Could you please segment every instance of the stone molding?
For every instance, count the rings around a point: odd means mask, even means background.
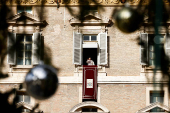
[[[168,83],[168,77],[162,77],[162,75],[155,75],[155,80],[153,80],[153,76],[154,76],[153,74],[145,75],[141,74],[140,76],[100,76],[96,77],[98,78],[98,84],[118,84],[116,83],[122,84],[126,83],[137,84],[144,83],[148,84],[159,83]],[[2,79],[0,79],[0,83],[23,83],[25,79],[26,73],[26,72],[19,73],[15,73],[11,72],[7,74],[9,74],[9,77]],[[59,77],[59,83],[64,84],[68,84],[72,83],[75,84],[80,83],[81,85],[82,81],[82,76],[69,76],[67,77]]]
[[[77,112],[75,111],[81,108],[86,107],[89,106],[87,107],[91,106],[101,109],[102,111],[106,113],[110,113],[108,109],[99,103],[97,102],[83,102],[81,103],[80,103],[74,106],[69,112],[70,113],[72,113]]]
[[[158,107],[163,109],[168,112],[164,112],[167,113],[170,111],[169,107],[161,103],[157,102],[154,103],[149,105],[144,108],[143,108],[135,113],[150,113],[148,111],[156,107]],[[161,113],[163,113],[162,111]]]
[[[107,6],[114,5],[112,6],[117,5],[124,5],[124,3],[121,3],[121,0],[96,0],[96,3],[93,2],[93,0],[87,0],[89,1],[85,0],[84,1],[82,0],[58,0],[58,2],[60,6],[71,5],[89,5],[87,4],[92,5],[107,5],[105,6],[109,5]],[[6,4],[9,5],[18,5],[16,4],[25,5],[54,5],[54,6],[56,5],[57,7],[57,0],[12,0],[12,3],[11,0],[6,0]],[[126,0],[126,3],[129,3],[131,5],[138,5],[140,1],[142,1],[142,5],[147,5],[149,2],[149,0]],[[168,0],[162,0],[167,4],[169,3]],[[68,2],[65,2],[66,1]]]

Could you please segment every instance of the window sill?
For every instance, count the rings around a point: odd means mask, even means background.
[[[12,65],[11,68],[28,68],[29,69],[35,67],[32,65]]]
[[[156,66],[142,66],[144,72],[155,72],[153,71],[156,70],[156,72],[162,72],[161,68],[160,67],[155,69],[155,67]],[[167,71],[170,71],[170,67],[169,70]],[[145,70],[146,71],[144,71],[144,70]]]

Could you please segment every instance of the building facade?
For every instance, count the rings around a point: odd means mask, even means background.
[[[20,0],[20,6],[14,1],[11,3],[7,1],[7,5],[11,12],[8,16],[7,21],[8,25],[7,48],[13,47],[13,43],[17,42],[14,49],[6,55],[5,60],[1,61],[5,65],[1,66],[2,73],[6,73],[10,76],[0,80],[0,89],[2,93],[14,88],[18,89],[16,95],[19,96],[19,102],[16,104],[24,106],[23,112],[29,112],[37,102],[40,104],[38,109],[45,113],[65,113],[88,112],[121,113],[129,113],[162,112],[169,112],[169,94],[168,79],[158,67],[155,74],[154,72],[154,32],[153,27],[148,28],[147,18],[145,18],[145,22],[140,29],[132,33],[128,34],[121,32],[115,25],[115,21],[113,17],[113,11],[124,7],[125,3],[122,3],[121,0],[99,0],[95,3],[91,1],[88,2],[89,6],[86,6],[86,2],[82,1],[72,0],[68,2],[61,0],[62,1],[48,0],[43,4],[41,0],[32,0],[24,1]],[[51,65],[57,69],[57,73],[59,80],[59,85],[57,91],[51,98],[41,101],[33,98],[26,94],[26,89],[19,89],[19,85],[24,82],[25,77],[29,70],[41,62]],[[86,62],[89,57],[92,59],[97,67],[97,78],[96,99],[88,100],[83,100],[83,67],[88,64]],[[167,30],[165,27],[161,27],[160,34],[160,46],[162,47],[166,46],[164,50],[168,51],[168,39]],[[130,6],[135,9],[141,0],[127,0]],[[147,5],[149,1],[143,0],[143,6]],[[139,44],[140,42],[144,43],[144,46]],[[168,3],[166,0],[163,2]]]

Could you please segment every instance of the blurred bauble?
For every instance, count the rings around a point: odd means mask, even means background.
[[[136,10],[129,7],[125,7],[121,9],[117,12],[116,11],[115,17],[115,21],[116,25],[122,32],[129,33],[133,32],[139,28],[143,20],[143,16],[136,11]]]
[[[27,93],[31,96],[35,98],[40,100],[49,98],[49,97],[53,95],[57,89],[58,85],[58,80],[57,76],[56,71],[53,67],[46,65],[39,65],[35,67],[30,70],[26,76],[25,81]]]

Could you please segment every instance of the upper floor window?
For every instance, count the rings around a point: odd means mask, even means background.
[[[17,13],[26,12],[33,14],[32,13],[32,6],[17,6]]]
[[[167,35],[162,35],[164,34],[156,36],[154,34],[142,33],[140,37],[141,43],[141,63],[142,65],[153,66],[155,65],[155,52],[156,52],[160,55],[159,58],[163,57],[161,55],[165,54],[167,55],[169,54],[166,54],[167,49],[168,51],[167,47],[164,46],[164,44],[167,45],[169,45],[170,43],[167,43],[169,42],[164,40],[167,40]],[[156,47],[156,51],[155,49]]]
[[[78,33],[74,32],[73,39],[74,45],[73,52],[74,54],[73,63],[79,65],[83,65],[87,64],[86,62],[89,57],[93,60],[95,65],[106,65],[107,63],[107,32],[101,33],[100,33],[97,35],[83,35],[80,33]],[[85,42],[93,42],[91,41],[95,41],[95,43],[82,43]]]
[[[97,41],[97,36],[95,35],[83,35],[83,41]]]
[[[13,33],[9,32],[8,35],[8,52],[7,56],[8,64],[15,65],[34,65],[39,64],[41,55],[41,33],[37,32],[32,35],[26,35]]]
[[[17,35],[17,41],[19,41],[19,44],[17,44],[17,52],[16,50],[17,56],[17,65],[31,65],[32,63],[31,64],[32,60],[32,35]]]

